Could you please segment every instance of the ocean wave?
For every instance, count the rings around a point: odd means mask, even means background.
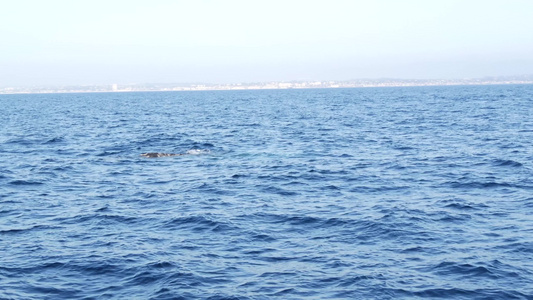
[[[522,167],[523,165],[522,163],[512,160],[507,160],[497,159],[493,161],[493,164],[497,166],[501,166],[516,167]]]
[[[483,87],[443,87],[313,90],[24,95],[4,106],[5,123],[0,136],[0,299],[395,299],[432,298],[457,299],[532,299],[532,222],[531,132],[523,129],[531,124],[533,91],[527,86],[513,87],[514,99],[502,98],[504,86]],[[167,159],[146,159],[139,154],[152,152],[189,154]]]
[[[13,180],[8,183],[12,185],[23,186],[28,186],[43,185],[44,183],[45,182],[30,180]]]
[[[175,230],[184,229],[190,229],[196,231],[205,231],[218,232],[225,231],[238,230],[238,227],[233,226],[227,222],[223,222],[211,219],[204,216],[188,216],[184,217],[176,217],[164,223],[163,226],[164,229],[171,229]]]
[[[49,230],[53,229],[54,230],[64,228],[60,226],[39,225],[33,225],[33,226],[25,228],[19,228],[1,229],[0,231],[0,235],[15,234],[23,234],[38,230]]]

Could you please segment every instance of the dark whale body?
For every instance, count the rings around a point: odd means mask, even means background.
[[[179,154],[171,153],[158,153],[154,152],[152,153],[144,153],[140,155],[142,156],[150,158],[164,157],[175,156],[180,156],[185,154],[177,153]]]
[[[190,150],[189,150],[184,153],[161,153],[155,152],[145,153],[141,154],[141,156],[150,158],[167,157],[173,156],[192,155],[196,155],[205,154],[211,152],[208,150],[196,149],[192,149]]]

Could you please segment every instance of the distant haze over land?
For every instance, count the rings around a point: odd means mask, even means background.
[[[318,81],[320,80],[302,81],[280,81],[258,82],[232,83],[227,84],[215,83],[158,83],[136,84],[117,84],[66,86],[44,86],[22,87],[8,87],[0,88],[0,94],[39,93],[65,93],[88,92],[129,92],[152,91],[194,91],[217,90],[250,90],[273,89],[296,89],[329,88],[353,88],[376,87],[400,87],[429,86],[470,85],[490,85],[513,84],[533,84],[533,75],[523,75],[521,76],[512,76],[490,77],[467,79],[370,79],[344,80],[338,81],[334,80]]]

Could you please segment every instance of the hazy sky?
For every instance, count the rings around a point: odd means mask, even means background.
[[[215,83],[296,80],[336,80],[366,78],[459,78],[501,75],[533,74],[533,0],[525,0],[255,0],[191,0],[187,1],[145,0],[77,0],[0,0],[0,86],[136,83],[208,82]]]

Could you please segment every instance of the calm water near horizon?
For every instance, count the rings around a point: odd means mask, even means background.
[[[508,299],[533,299],[533,85],[235,91],[0,95],[0,299]],[[139,155],[146,152],[189,153],[181,156],[148,158]]]

